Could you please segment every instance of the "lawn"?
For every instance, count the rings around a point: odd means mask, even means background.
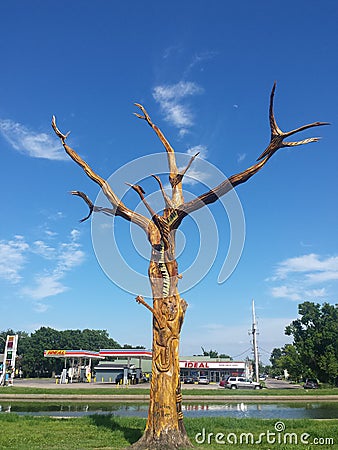
[[[92,449],[117,450],[127,447],[138,439],[142,435],[145,425],[145,419],[95,415],[83,418],[71,419],[54,419],[46,417],[19,416],[15,414],[1,414],[0,419],[0,425],[2,432],[0,436],[0,446],[2,450],[8,449],[33,450],[73,450]],[[240,450],[253,449],[274,450],[308,450],[317,448],[334,450],[337,446],[338,440],[338,432],[337,421],[331,420],[312,420],[304,419],[278,421],[274,420],[222,418],[202,419],[185,419],[186,428],[190,438],[196,448],[207,449],[232,449],[236,448]]]
[[[113,386],[109,387],[84,388],[78,387],[68,387],[46,388],[24,387],[0,387],[0,396],[11,394],[31,394],[54,395],[76,395],[80,396],[87,395],[149,395],[149,388],[125,388]],[[241,389],[233,390],[221,388],[217,389],[210,389],[202,387],[186,389],[182,385],[182,390],[183,396],[233,396],[238,395],[253,396],[273,396],[310,395],[319,396],[338,395],[338,388],[331,388],[308,390],[302,388],[296,389],[275,389],[247,390]]]

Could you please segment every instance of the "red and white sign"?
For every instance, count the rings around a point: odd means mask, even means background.
[[[84,358],[105,359],[97,352],[90,351],[84,350],[74,350],[54,349],[44,350],[44,357],[66,358]]]
[[[222,362],[197,361],[180,361],[180,368],[183,369],[238,369],[245,369],[245,362],[234,362],[230,361]]]

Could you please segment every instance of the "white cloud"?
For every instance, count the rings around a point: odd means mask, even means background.
[[[196,66],[200,65],[204,62],[213,58],[217,55],[217,53],[212,51],[208,51],[200,53],[194,55],[190,63],[187,67],[184,73],[184,76],[187,76],[190,71]],[[202,72],[204,69],[203,65],[200,69]]]
[[[306,274],[306,279],[307,277],[308,282],[315,283],[321,283],[336,280],[338,279],[338,271],[330,270],[325,270],[320,272],[314,273],[310,273]]]
[[[68,288],[61,283],[60,279],[61,278],[60,274],[53,274],[49,275],[36,276],[35,283],[34,287],[26,287],[21,290],[22,294],[36,300],[40,300],[49,297],[65,292]]]
[[[192,156],[196,155],[196,153],[199,153],[198,158],[206,159],[208,152],[208,150],[206,146],[202,145],[198,145],[191,147],[185,152],[189,155]]]
[[[45,241],[38,240],[33,243],[32,250],[35,253],[47,259],[53,259],[55,256],[55,248],[51,247],[44,242]]]
[[[47,305],[41,302],[36,302],[34,306],[34,310],[39,313],[43,313],[47,311],[49,309],[49,305]]]
[[[45,234],[49,237],[54,237],[58,235],[58,233],[50,230],[44,230]]]
[[[277,269],[275,274],[278,279],[285,279],[288,275],[298,273],[307,273],[307,277],[312,277],[315,275],[321,275],[324,281],[327,281],[331,279],[337,279],[338,273],[338,257],[321,258],[319,255],[311,253],[311,254],[290,258],[278,264]]]
[[[305,292],[308,297],[316,298],[320,298],[327,297],[327,292],[325,288],[320,288],[322,289],[315,289],[309,290]]]
[[[188,106],[183,103],[183,99],[203,92],[203,89],[195,83],[180,81],[179,83],[172,85],[162,85],[156,86],[153,90],[153,96],[156,102],[158,102],[165,116],[165,119],[174,126],[180,129],[180,137],[187,133],[187,128],[193,125],[193,116]]]
[[[85,255],[81,248],[81,244],[78,241],[80,232],[74,229],[70,232],[69,242],[61,242],[53,247],[47,244],[42,240],[35,241],[31,244],[28,244],[23,236],[16,235],[10,240],[0,240],[0,278],[15,284],[21,283],[20,293],[35,300],[39,300],[60,294],[69,289],[64,284],[64,279],[71,270],[80,265],[84,261]],[[48,262],[44,262],[44,272],[34,274],[34,269],[36,262],[32,265],[32,255],[38,256]],[[25,274],[24,269],[30,262],[29,280],[34,280],[24,287]],[[35,310],[42,312],[49,307],[38,301],[35,305]]]
[[[183,184],[188,185],[194,185],[200,182],[206,182],[209,178],[209,174],[205,171],[197,170],[196,165],[198,166],[198,159],[206,159],[208,151],[206,146],[202,145],[198,145],[189,148],[185,153],[191,157],[199,153],[197,159],[193,162],[191,166],[188,170],[184,177]],[[186,167],[186,165],[178,168],[179,171],[183,171]]]
[[[189,130],[185,128],[181,128],[179,131],[179,137],[182,138],[187,134],[189,133]]]
[[[297,292],[297,288],[292,287],[283,285],[282,286],[274,287],[271,289],[271,293],[273,297],[278,298],[287,298],[294,301],[298,301],[302,299],[301,295]]]
[[[239,153],[238,155],[237,162],[239,163],[243,161],[246,157],[246,153]]]
[[[20,273],[24,266],[26,262],[26,254],[29,249],[29,245],[27,244],[22,236],[15,236],[14,239],[6,241],[7,240],[0,240],[0,277],[13,283],[18,283],[22,278]]]
[[[187,172],[184,177],[183,182],[183,184],[188,185],[194,185],[198,183],[205,183],[209,180],[210,176],[206,171],[200,171],[191,167]]]
[[[325,287],[320,286],[324,283],[331,282],[338,280],[338,257],[334,256],[326,257],[322,257],[316,254],[309,254],[287,259],[278,264],[272,277],[265,281],[276,282],[283,281],[282,285],[270,288],[272,296],[278,298],[287,298],[295,301],[306,300],[312,300],[330,296]]]
[[[34,241],[34,252],[46,259],[54,261],[55,263],[54,267],[47,272],[35,276],[33,286],[27,286],[22,289],[22,294],[26,295],[36,300],[40,300],[49,297],[57,295],[64,292],[69,289],[62,282],[63,279],[69,271],[78,266],[84,261],[85,253],[81,250],[81,246],[77,241],[79,237],[79,231],[75,229],[70,232],[70,241],[66,243],[61,243],[56,247],[54,248],[47,245],[42,241]]]
[[[177,102],[185,97],[189,96],[194,95],[203,91],[201,87],[199,87],[196,83],[192,82],[188,82],[180,81],[179,83],[172,85],[163,85],[155,87],[154,90],[153,95],[156,101],[162,102],[173,101]]]
[[[67,158],[60,143],[49,135],[45,133],[38,133],[29,129],[21,124],[8,119],[0,119],[0,132],[4,138],[8,141],[15,150],[34,158],[43,158],[53,160],[66,160]]]

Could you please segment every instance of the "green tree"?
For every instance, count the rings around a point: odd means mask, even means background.
[[[217,351],[215,350],[209,349],[211,350],[207,351],[202,347],[201,347],[203,354],[203,356],[209,356],[211,358],[217,358],[219,356]]]
[[[338,384],[338,310],[337,305],[331,305],[327,303],[321,304],[309,302],[305,302],[299,305],[299,318],[286,327],[285,334],[293,337],[293,344],[300,361],[303,367],[308,368],[303,375],[317,378],[323,382],[334,384]]]
[[[300,357],[294,345],[290,344],[286,344],[281,348],[275,348],[272,352],[270,359],[272,365],[271,370],[271,376],[282,375],[286,369],[291,379],[298,381],[302,379],[304,375],[304,368],[301,361]]]

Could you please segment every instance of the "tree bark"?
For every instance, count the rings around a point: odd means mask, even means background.
[[[146,429],[141,439],[131,447],[135,449],[145,449],[154,450],[188,448],[192,447],[186,432],[183,421],[179,360],[179,346],[180,334],[187,306],[185,300],[180,297],[177,287],[178,277],[177,262],[175,256],[175,230],[161,233],[157,227],[150,227],[148,238],[152,246],[152,253],[148,273],[153,295],[153,307],[149,308],[153,313],[153,345],[152,374],[150,392],[150,401]],[[167,220],[171,211],[166,209],[163,218]]]

